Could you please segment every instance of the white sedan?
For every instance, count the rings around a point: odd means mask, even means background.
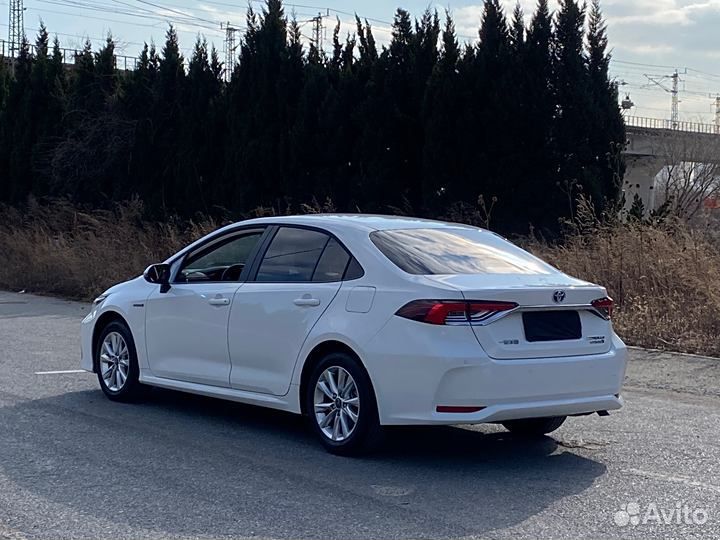
[[[420,219],[359,215],[311,215],[254,219],[227,226],[191,244],[162,263],[149,266],[144,275],[111,288],[98,297],[82,325],[82,368],[97,373],[101,389],[111,400],[134,400],[150,385],[305,414],[325,447],[333,453],[350,454],[376,444],[383,426],[404,425],[499,423],[522,435],[544,435],[559,427],[568,415],[601,414],[622,407],[620,392],[627,360],[626,348],[611,326],[612,301],[603,287],[572,278],[491,232],[468,226]]]

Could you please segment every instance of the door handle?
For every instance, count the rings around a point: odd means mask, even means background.
[[[319,306],[321,302],[320,303],[320,299],[314,298],[308,298],[302,297],[304,298],[298,298],[293,301],[295,305],[300,306]]]
[[[220,306],[226,306],[230,304],[230,299],[228,298],[212,298],[208,300],[209,305]]]

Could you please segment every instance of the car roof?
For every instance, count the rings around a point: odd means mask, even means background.
[[[287,224],[313,226],[331,226],[335,228],[343,228],[370,231],[394,229],[431,228],[441,228],[456,227],[478,229],[467,225],[412,217],[365,214],[308,214],[306,215],[276,216],[251,219],[239,223],[246,224]]]
[[[216,237],[241,227],[257,225],[295,225],[322,228],[334,234],[366,234],[379,230],[425,228],[459,228],[475,230],[479,230],[479,228],[461,224],[411,217],[362,214],[308,214],[304,215],[273,216],[249,219],[227,225],[188,245],[164,261],[171,262],[205,242],[209,236]]]

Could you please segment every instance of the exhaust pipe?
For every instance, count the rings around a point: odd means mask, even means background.
[[[602,411],[597,411],[598,416],[605,417],[605,416],[609,416],[609,412],[606,410],[600,410]]]

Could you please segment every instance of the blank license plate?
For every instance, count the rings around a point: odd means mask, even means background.
[[[581,339],[581,323],[578,311],[539,311],[537,312],[527,312],[522,314],[524,329],[526,340],[530,342],[568,340]]]

